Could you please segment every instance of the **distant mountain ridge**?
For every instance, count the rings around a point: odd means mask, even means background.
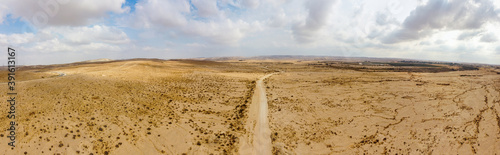
[[[84,61],[80,61],[83,63],[92,62],[101,62],[114,61],[112,59],[102,58],[100,59],[96,59]]]
[[[405,60],[418,61],[416,60],[411,59],[395,58],[381,58],[359,57],[353,57],[331,56],[322,56],[302,55],[267,55],[269,56],[265,56],[243,57],[219,57],[201,58],[197,58],[194,60],[208,60],[215,61],[236,60],[305,60],[303,61],[310,60],[319,60],[344,61],[396,61],[401,61]]]
[[[231,57],[218,57],[196,58],[191,59],[194,60],[199,60],[218,61],[241,60],[239,61],[250,60],[288,60],[311,61],[332,61],[355,62],[399,62],[399,61],[427,63],[456,63],[460,64],[479,65],[488,65],[497,66],[499,65],[487,64],[476,63],[460,62],[452,62],[444,61],[426,60],[415,59],[401,58],[386,58],[364,57],[354,57],[332,56],[325,56],[303,55],[263,55],[265,56],[242,57],[235,56]]]

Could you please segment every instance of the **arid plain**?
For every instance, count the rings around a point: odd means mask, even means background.
[[[16,84],[18,94],[17,115],[17,137],[15,150],[8,146],[7,131],[10,119],[0,116],[0,152],[7,154],[254,154],[259,146],[254,144],[255,126],[260,126],[257,120],[254,92],[259,79],[263,80],[268,108],[267,116],[269,133],[270,145],[273,154],[480,154],[500,154],[500,68],[495,66],[450,64],[443,63],[433,64],[417,62],[398,62],[386,60],[376,63],[364,60],[322,60],[270,59],[182,60],[133,59],[128,60],[77,63],[45,66],[25,66],[20,68],[17,74]],[[1,81],[1,100],[7,101],[7,71],[1,71],[0,75]],[[3,106],[0,115],[7,116],[8,106]]]

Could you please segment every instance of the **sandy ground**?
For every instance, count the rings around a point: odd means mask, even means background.
[[[239,138],[246,134],[244,128],[246,117],[246,107],[250,103],[253,87],[252,81],[264,75],[263,71],[250,67],[246,68],[222,63],[178,61],[122,61],[102,64],[92,64],[64,67],[50,67],[39,69],[19,71],[16,85],[18,89],[17,118],[18,123],[16,148],[12,150],[7,144],[7,131],[0,132],[0,154],[213,154],[235,154],[239,147]],[[9,120],[5,117],[0,117],[0,128],[7,129]],[[6,89],[2,89],[0,99],[6,101]],[[0,115],[7,116],[7,110],[0,110]],[[243,72],[234,72],[233,68],[242,68]],[[1,87],[6,88],[6,84],[2,82]],[[8,74],[1,72],[2,76]],[[7,105],[1,107],[7,109]]]
[[[360,72],[347,70],[313,71],[309,72],[289,70],[285,73],[272,76],[267,80],[270,111],[270,127],[272,131],[273,150],[275,154],[425,154],[500,154],[500,75],[488,70],[433,73]]]
[[[18,102],[16,106],[17,136],[15,150],[8,147],[7,130],[10,120],[0,116],[0,154],[181,154],[270,154],[379,154],[500,154],[500,69],[483,68],[479,70],[430,73],[420,72],[429,69],[436,71],[450,70],[445,67],[432,67],[389,70],[391,66],[375,66],[367,67],[353,63],[347,65],[343,63],[293,60],[282,61],[264,60],[238,60],[219,62],[183,60],[179,61],[139,60],[111,61],[22,68],[17,73]],[[6,71],[0,71],[0,99],[6,101]],[[6,116],[8,107],[5,103],[0,115]],[[282,71],[261,81],[257,80],[277,71]]]

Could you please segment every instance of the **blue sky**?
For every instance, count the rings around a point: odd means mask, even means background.
[[[130,8],[130,12],[134,12],[135,10],[135,5],[137,2],[137,0],[126,0],[126,2],[121,6],[128,7]]]
[[[121,59],[141,57],[162,59],[231,56],[281,55],[316,55],[409,58],[413,59],[500,64],[500,46],[499,42],[500,12],[500,0],[383,0],[379,1],[361,0],[133,0],[103,0],[69,1],[48,0],[40,2],[29,0],[3,0],[0,4],[0,46],[17,48],[21,52],[19,61],[24,65],[66,63],[100,58]]]

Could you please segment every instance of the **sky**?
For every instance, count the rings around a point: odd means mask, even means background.
[[[400,58],[457,62],[500,64],[500,0],[331,0],[38,0],[0,0],[0,47],[6,50],[11,47],[17,50],[17,63],[23,65],[57,64],[104,58],[115,59],[144,58],[155,58],[166,59],[235,56],[286,55],[303,55],[365,57]],[[7,54],[1,54],[0,59],[7,60]]]

